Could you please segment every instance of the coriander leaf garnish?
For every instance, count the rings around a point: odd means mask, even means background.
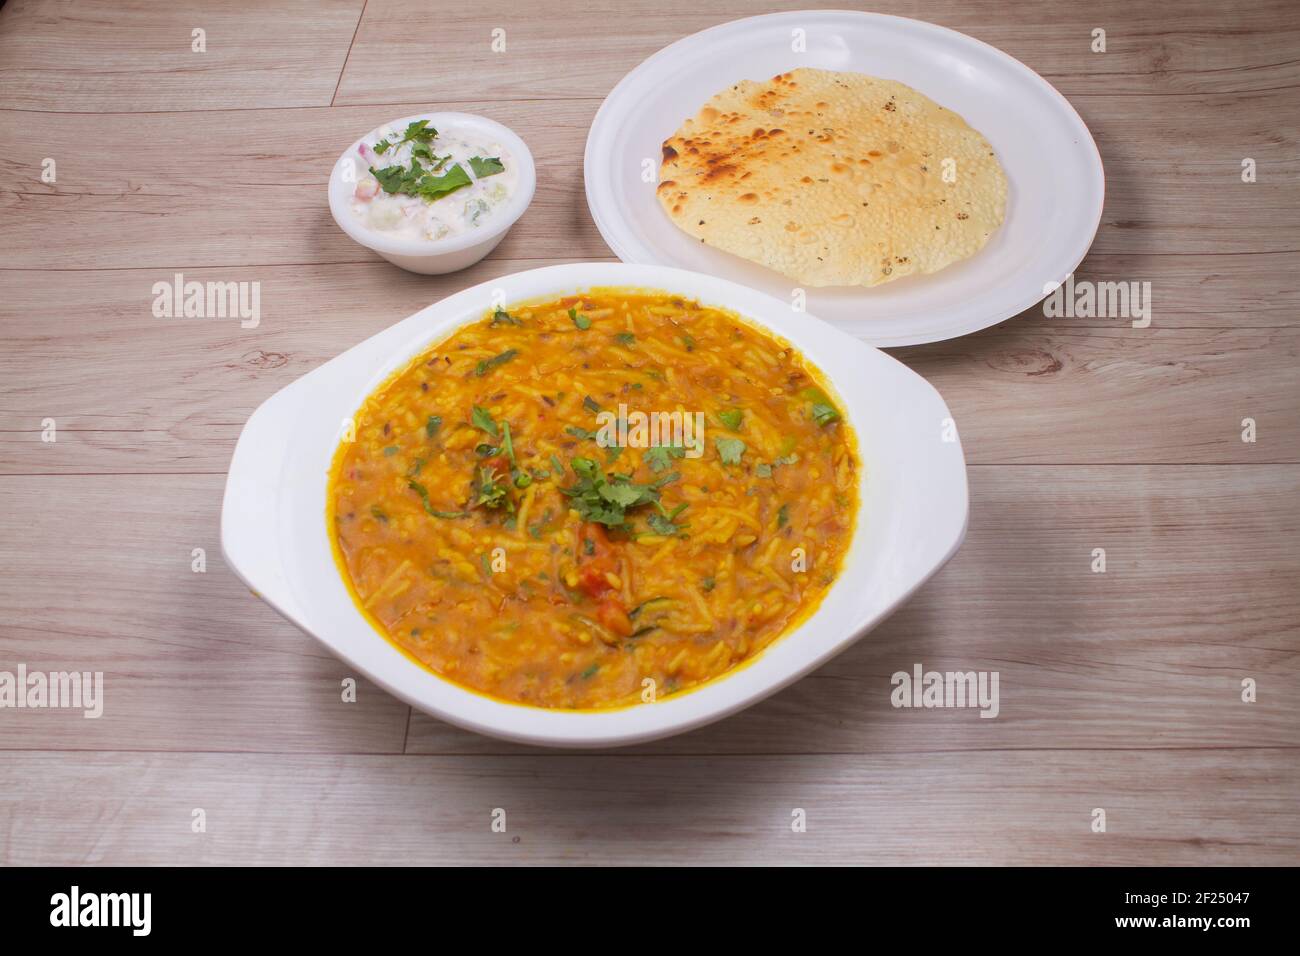
[[[685,447],[677,445],[661,446],[648,447],[643,455],[643,459],[653,472],[657,474],[670,467],[672,458],[683,458],[685,454]]]
[[[504,171],[504,166],[498,157],[483,158],[475,156],[470,158],[468,162],[476,177],[481,178],[497,174]]]
[[[720,438],[714,440],[720,459],[724,465],[738,465],[746,449],[744,441],[732,438]]]
[[[788,523],[789,517],[789,508],[788,504],[782,504],[778,511],[778,528],[783,527]]]
[[[802,390],[799,395],[811,403],[810,413],[814,422],[820,426],[824,426],[841,418],[840,414],[826,394],[820,388],[810,387]]]
[[[658,605],[669,604],[673,603],[671,598],[663,596],[657,596],[650,598],[638,605],[628,612],[629,618],[635,620],[639,614],[648,609],[652,609]]]
[[[515,487],[522,490],[526,488],[531,484],[533,479],[531,475],[519,468],[514,449],[509,422],[502,422],[501,427],[503,438],[501,449],[506,455],[510,465],[510,477]]]
[[[627,481],[616,481],[610,482],[604,482],[597,488],[600,498],[623,509],[644,503],[651,499],[645,498],[647,486],[639,486]]]
[[[770,463],[758,463],[755,467],[755,473],[758,477],[767,478],[771,478],[777,466],[783,466],[795,464],[799,459],[798,453],[791,453],[777,458]]]
[[[377,169],[370,165],[370,175],[380,181],[380,188],[387,193],[406,193],[402,186],[407,185],[415,188],[415,182],[407,182],[408,171],[406,166],[383,166],[383,169]]]
[[[548,508],[538,523],[528,526],[527,530],[530,536],[536,540],[540,540],[542,533],[549,527],[553,513],[552,509]]]
[[[431,439],[438,431],[442,424],[442,417],[435,415],[429,415],[425,426],[426,438]]]
[[[472,184],[470,177],[459,164],[454,165],[441,176],[436,176],[421,167],[418,157],[413,157],[409,169],[399,164],[378,169],[372,166],[368,169],[386,193],[418,196],[431,202],[459,189]]]
[[[592,321],[589,317],[580,314],[576,312],[576,308],[571,307],[568,311],[568,315],[578,329],[585,331],[591,327]]]
[[[408,124],[402,141],[410,141],[431,142],[437,135],[437,129],[429,127],[429,119],[419,119]]]
[[[472,409],[471,421],[474,426],[496,438],[500,437],[499,427],[488,411],[480,406],[474,405]]]
[[[601,410],[600,406],[589,394],[583,398],[583,408],[595,414],[599,414]]]
[[[732,431],[738,431],[740,427],[743,415],[742,410],[738,409],[719,412],[717,415],[718,420],[727,428]]]
[[[512,466],[517,464],[515,456],[509,423],[505,422],[501,426],[503,436],[502,449],[506,454]]]
[[[571,499],[571,506],[583,520],[603,524],[609,527],[629,531],[626,512],[630,509],[659,501],[659,487],[666,482],[661,481],[654,484],[637,484],[626,475],[606,474],[595,460],[581,457],[571,459],[570,466],[578,479],[572,486],[559,488],[561,492]]]
[[[476,366],[475,373],[478,377],[482,377],[495,368],[511,360],[518,354],[518,350],[511,348],[489,359],[480,360]]]
[[[489,323],[489,327],[495,327],[501,324],[516,326],[523,326],[523,321],[511,316],[505,309],[497,308],[494,313]]]
[[[456,164],[440,177],[426,174],[421,177],[416,190],[416,194],[427,200],[432,201],[466,186],[471,185],[472,181],[460,165]]]
[[[811,412],[813,420],[820,426],[824,426],[841,418],[840,414],[833,406],[822,403],[814,403],[811,407]]]
[[[420,497],[425,511],[431,516],[440,518],[453,519],[467,517],[467,512],[449,512],[436,510],[431,505],[427,488],[422,484],[413,480],[408,480],[407,484],[410,489],[416,491]]]
[[[660,535],[671,536],[681,534],[689,525],[684,524],[680,525],[675,523],[676,517],[689,506],[685,501],[671,511],[666,510],[660,502],[654,502],[659,513],[652,513],[646,519],[653,532]]]
[[[437,130],[428,126],[429,120],[425,119],[409,123],[402,138],[395,143],[390,142],[388,138],[382,139],[375,144],[373,148],[376,153],[381,155],[408,142],[412,142],[424,145],[427,151],[428,145],[437,135]]]
[[[647,522],[654,533],[666,536],[671,536],[677,533],[677,527],[672,521],[657,514],[652,514],[647,517]]]
[[[635,344],[635,336],[633,333],[625,332],[622,332],[615,334],[614,339],[620,344],[626,347],[630,347]]]
[[[475,495],[474,504],[493,509],[505,508],[509,513],[513,514],[514,506],[509,496],[507,486],[498,482],[495,469],[480,465],[476,470],[476,477],[473,483],[473,490]]]
[[[451,154],[440,156],[435,155],[429,146],[422,144],[417,144],[412,149],[412,159],[423,159],[430,164],[428,171],[434,173],[440,172],[451,158]]]

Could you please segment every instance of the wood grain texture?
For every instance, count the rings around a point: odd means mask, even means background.
[[[0,473],[224,472],[243,422],[262,400],[327,359],[443,295],[491,277],[550,262],[491,259],[456,277],[411,277],[384,263],[337,266],[183,270],[187,279],[261,282],[261,322],[244,330],[237,319],[157,319],[151,313],[153,282],[170,282],[173,273],[160,270],[114,270],[50,274],[0,270],[0,327],[8,344],[0,359]],[[1257,463],[1300,462],[1300,374],[1300,330],[1292,327],[1206,328],[1214,316],[1196,313],[1191,328],[1163,328],[1158,298],[1152,328],[1135,330],[1125,319],[1073,329],[1068,320],[1018,319],[974,335],[893,353],[940,388],[954,414],[970,463]],[[88,383],[83,351],[58,347],[62,335],[84,334],[101,363]],[[52,445],[41,440],[42,421],[54,418],[61,438]],[[1241,421],[1255,418],[1259,440],[1243,444]],[[1177,274],[1158,288],[1179,284]]]
[[[400,753],[410,708],[362,680],[355,703],[343,703],[341,680],[356,674],[254,597],[222,563],[217,523],[224,477],[171,475],[0,478],[0,507],[7,515],[26,514],[23,534],[0,538],[0,669],[13,671],[20,661],[30,670],[104,672],[104,714],[88,720],[78,710],[0,710],[0,749],[56,746],[76,750],[250,750]],[[192,571],[195,548],[204,549],[206,572]]]
[[[160,864],[683,864],[1055,864],[1064,859],[1087,865],[1293,863],[1298,850],[1293,821],[1300,804],[1300,773],[1285,751],[1196,752],[983,752],[863,757],[618,756],[478,758],[161,754],[11,754],[0,769],[0,862]],[[1107,811],[1107,833],[1091,833],[1092,810]],[[807,813],[807,833],[790,831],[795,807]],[[191,833],[193,809],[205,810],[207,832]],[[493,810],[505,810],[506,833],[490,832]]]
[[[5,267],[45,269],[223,267],[382,261],[344,236],[330,217],[324,194],[331,167],[352,140],[386,120],[433,108],[485,113],[513,128],[528,141],[538,167],[538,188],[533,204],[492,255],[497,258],[593,258],[610,254],[586,209],[581,163],[588,128],[600,102],[596,99],[550,101],[459,99],[451,101],[410,100],[394,105],[345,108],[94,115],[0,111],[0,141],[10,144],[1,158],[0,212],[10,224],[11,247]],[[1179,111],[1168,111],[1159,97],[1095,96],[1080,107],[1103,151],[1107,177],[1106,205],[1093,253],[1156,256],[1300,252],[1300,245],[1276,241],[1295,232],[1294,196],[1300,188],[1300,162],[1296,158],[1300,117],[1262,128],[1256,118],[1278,113],[1295,94],[1282,92],[1198,99]],[[1248,156],[1259,164],[1257,183],[1241,183],[1241,159]],[[48,185],[39,179],[44,158],[55,158],[59,181]],[[1162,116],[1155,124],[1111,119],[1152,112]],[[81,149],[88,136],[101,145],[98,152]],[[196,151],[192,144],[209,142],[221,147]],[[557,256],[556,236],[564,236],[563,256]],[[63,237],[56,247],[47,242],[52,233]]]
[[[10,0],[0,12],[0,108],[86,113],[104,111],[185,111],[198,109],[329,106],[363,7],[363,0],[278,0],[273,5],[255,0],[225,0],[221,3],[154,3],[147,0],[101,3],[78,0]],[[204,30],[204,52],[194,51],[193,30]],[[149,144],[132,151],[137,161],[153,147]],[[217,139],[223,138],[219,127],[212,130]]]
[[[431,90],[457,89],[470,75],[484,92],[496,98],[528,97],[545,100],[587,96],[611,88],[631,68],[662,47],[698,30],[755,14],[807,9],[801,0],[757,4],[731,0],[701,4],[652,0],[601,0],[583,4],[581,16],[536,16],[511,0],[487,0],[433,20],[421,0],[370,0],[339,88],[338,105],[412,100]],[[1223,5],[1211,0],[1172,4],[1136,4],[1122,0],[1081,4],[1067,0],[1012,5],[1000,0],[937,4],[928,0],[883,0],[869,4],[849,3],[843,7],[929,20],[995,45],[1045,76],[1064,93],[1165,94],[1232,93],[1294,87],[1300,77],[1300,64],[1295,55],[1300,29],[1288,0]],[[602,31],[599,49],[586,42],[592,23],[617,24],[618,30]],[[506,52],[494,55],[490,46],[492,28],[506,29]],[[1092,30],[1106,29],[1106,53],[1091,53]],[[508,60],[508,66],[493,66],[494,57]]]
[[[426,100],[397,106],[85,116],[0,112],[0,141],[15,144],[4,161],[16,184],[0,195],[0,210],[18,231],[9,267],[58,268],[179,268],[284,264],[383,263],[381,258],[353,242],[333,223],[325,197],[331,167],[355,139],[384,121],[432,108]],[[496,258],[557,258],[555,236],[564,236],[564,257],[609,255],[585,207],[581,157],[586,129],[599,104],[595,101],[551,104],[518,101],[491,104],[477,99],[437,105],[465,112],[486,112],[526,138],[537,165],[537,193],[527,212],[492,254]],[[58,161],[58,184],[40,183],[41,160],[49,155]],[[104,150],[92,156],[79,149],[90,123]],[[150,143],[148,171],[140,169],[140,144]],[[52,250],[46,241],[52,228],[67,238]],[[217,137],[220,149],[193,149]]]
[[[1045,748],[1281,747],[1293,744],[1300,717],[1300,553],[1294,546],[1300,522],[1291,505],[1300,494],[1300,469],[1292,467],[1150,466],[972,467],[972,525],[959,556],[888,622],[842,656],[764,704],[705,730],[642,748],[667,753],[858,753]],[[25,661],[30,669],[104,671],[106,686],[105,716],[87,721],[78,711],[8,710],[0,722],[0,749],[195,750],[401,752],[408,708],[363,681],[355,705],[341,700],[340,680],[355,674],[253,597],[221,563],[213,513],[219,504],[224,476],[148,475],[0,476],[0,511],[31,516],[28,532],[46,543],[35,556],[20,538],[0,545],[0,615],[0,661]],[[919,663],[933,670],[999,671],[1002,711],[993,721],[968,711],[893,709],[890,676]],[[500,753],[527,749],[495,743],[417,713],[411,721],[407,750],[420,753]],[[1257,704],[1241,703],[1243,676],[1261,686]],[[1096,546],[1108,552],[1104,575],[1089,570]],[[207,572],[191,571],[193,548],[207,551]],[[61,500],[77,500],[77,508],[50,508]],[[1008,536],[1015,526],[1034,530],[1032,535]]]
[[[892,353],[938,386],[954,412],[971,469],[971,530],[957,558],[881,628],[817,672],[749,711],[688,735],[615,753],[568,755],[493,742],[421,715],[361,679],[354,704],[340,696],[349,669],[258,601],[221,563],[218,520],[225,468],[247,414],[278,388],[416,309],[473,283],[551,262],[610,259],[584,203],[583,152],[588,125],[612,84],[653,51],[699,28],[802,4],[743,0],[434,4],[416,0],[122,3],[10,0],[0,17],[0,625],[0,668],[104,670],[105,716],[92,721],[62,710],[0,710],[0,863],[764,863],[1293,864],[1300,861],[1300,335],[1300,225],[1300,24],[1288,0],[1172,3],[887,0],[873,10],[936,21],[1001,47],[1055,83],[1090,125],[1105,162],[1108,189],[1101,228],[1079,279],[1152,283],[1152,327],[1106,318],[1047,318],[1039,308],[976,335]],[[528,213],[487,261],[452,277],[409,276],[349,242],[329,218],[323,186],[341,148],[380,121],[430,108],[486,112],[523,134],[538,161],[539,193]],[[927,669],[998,671],[1002,712],[893,709],[889,676],[919,663]],[[187,279],[260,282],[262,321],[154,319],[152,286],[180,271]],[[1108,833],[1089,832],[1093,807],[1107,808]],[[492,808],[508,811],[508,833],[489,831]],[[190,832],[192,808],[208,811],[208,833]],[[790,832],[793,807],[808,811],[808,833]],[[190,53],[192,28],[206,29],[207,54]],[[1257,160],[1258,182],[1241,182],[1242,158]],[[40,182],[43,159],[57,160],[57,184]],[[488,51],[495,27],[506,29],[507,53]],[[1106,548],[1107,573],[1090,571],[1093,548]],[[1107,30],[1107,53],[1088,49],[1096,27]],[[1257,681],[1258,701],[1241,702],[1242,679]],[[1257,442],[1241,441],[1242,418],[1256,420]],[[58,441],[40,441],[44,418],[56,420]],[[205,549],[207,572],[191,571],[193,548]]]

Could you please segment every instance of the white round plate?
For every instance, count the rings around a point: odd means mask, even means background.
[[[629,73],[607,97],[591,126],[584,158],[587,200],[595,223],[612,250],[625,262],[676,266],[731,279],[790,302],[798,283],[766,268],[704,245],[675,227],[655,197],[662,142],[714,94],[741,79],[762,80],[799,66],[856,72],[904,82],[959,115],[989,140],[1010,180],[1006,220],[977,255],[931,275],[909,277],[870,289],[854,287],[806,288],[807,311],[876,346],[900,346],[943,340],[986,328],[1030,308],[1078,266],[1096,234],[1104,201],[1104,174],[1098,150],[1086,126],[1065,98],[1041,77],[1011,56],[961,33],[920,21],[876,14],[842,11],[809,11],[768,15],[735,21],[695,34],[664,48]],[[802,36],[806,52],[793,50]]]

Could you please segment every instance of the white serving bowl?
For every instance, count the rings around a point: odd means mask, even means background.
[[[222,546],[227,563],[262,599],[366,677],[420,710],[480,733],[526,743],[570,747],[604,747],[630,744],[679,733],[727,716],[781,689],[851,645],[898,607],[954,554],[964,537],[968,510],[965,462],[944,401],[930,384],[893,358],[779,300],[728,281],[669,267],[600,263],[551,266],[494,279],[439,301],[358,345],[282,389],[255,410],[241,434],[230,467],[222,513]],[[495,302],[557,297],[600,286],[660,289],[732,310],[790,342],[823,371],[847,420],[857,433],[863,464],[857,527],[838,579],[813,615],[745,665],[692,691],[651,704],[601,711],[550,710],[503,702],[463,688],[414,663],[371,626],[355,606],[335,564],[326,524],[327,477],[345,420],[352,417],[372,390],[417,354],[469,322],[480,320]]]
[[[352,239],[403,269],[420,274],[442,274],[466,268],[482,259],[496,246],[529,206],[535,191],[536,173],[532,154],[523,140],[507,127],[483,116],[456,112],[420,113],[392,121],[387,126],[399,129],[416,120],[427,118],[435,129],[461,129],[492,137],[506,146],[514,163],[518,164],[518,180],[514,192],[491,216],[486,225],[438,240],[420,239],[393,235],[372,229],[358,221],[349,206],[358,179],[368,171],[356,152],[360,144],[373,138],[375,129],[353,142],[334,165],[328,185],[329,207],[335,222]]]

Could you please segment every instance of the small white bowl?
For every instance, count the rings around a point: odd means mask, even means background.
[[[514,192],[483,227],[438,240],[408,238],[386,234],[363,225],[353,215],[350,204],[357,180],[364,172],[357,150],[360,145],[373,139],[379,127],[352,143],[333,166],[328,186],[330,211],[337,225],[353,240],[403,269],[420,274],[443,274],[466,268],[481,260],[496,246],[529,206],[535,192],[536,174],[532,154],[523,140],[507,127],[480,115],[455,112],[419,113],[384,124],[399,129],[416,120],[425,119],[436,129],[457,129],[480,133],[498,140],[507,147],[518,172],[518,182]]]
[[[945,402],[930,384],[898,361],[782,301],[725,280],[668,267],[603,263],[578,263],[542,268],[493,279],[430,305],[305,375],[267,400],[246,423],[232,458],[223,503],[221,537],[226,564],[262,599],[379,686],[425,712],[476,732],[525,743],[569,747],[610,747],[665,737],[725,717],[775,692],[843,651],[899,606],[955,553],[965,535],[968,507],[965,461]],[[464,688],[411,661],[365,619],[352,600],[334,561],[326,519],[329,468],[344,425],[379,384],[421,351],[469,322],[480,321],[500,293],[507,303],[608,286],[661,289],[729,309],[790,342],[825,374],[858,438],[862,462],[858,521],[840,576],[813,614],[748,663],[693,690],[652,703],[612,710],[578,711],[536,708],[495,699]]]

